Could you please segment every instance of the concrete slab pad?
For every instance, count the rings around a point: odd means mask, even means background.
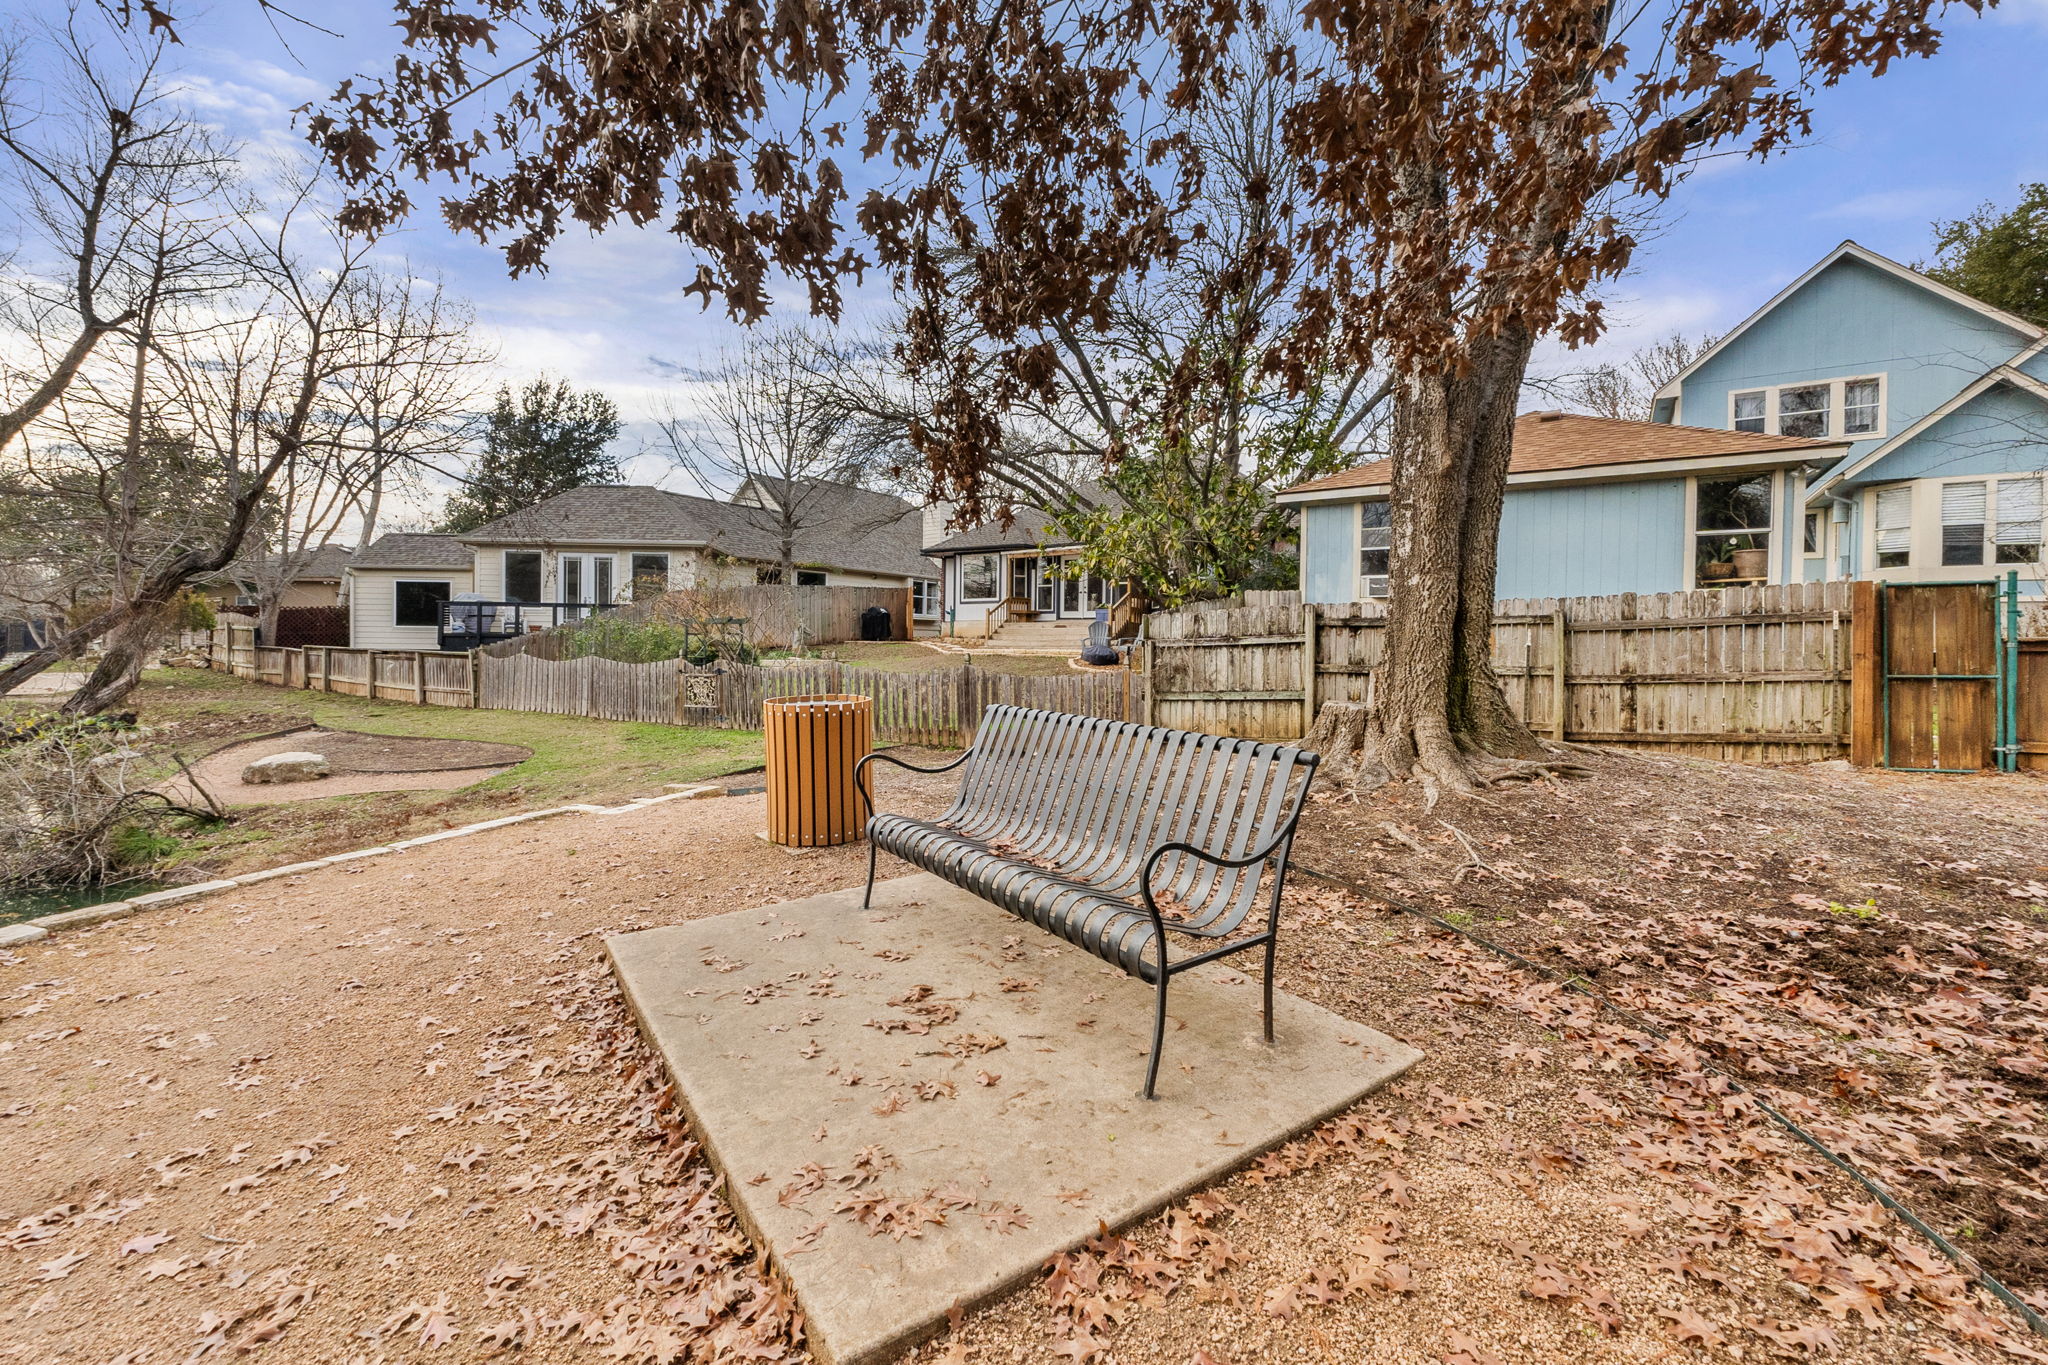
[[[1276,1002],[1277,1047],[1260,1042],[1258,981],[1221,962],[1176,979],[1158,1101],[1139,1098],[1152,1015],[1152,989],[1025,922],[925,874],[879,884],[875,910],[861,911],[859,888],[609,939],[613,969],[670,1074],[748,1232],[787,1276],[804,1312],[811,1351],[830,1365],[880,1361],[936,1330],[948,1311],[1001,1293],[1098,1231],[1141,1219],[1348,1106],[1420,1059],[1418,1051],[1283,993]]]

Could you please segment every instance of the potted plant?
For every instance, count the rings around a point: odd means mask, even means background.
[[[1717,560],[1703,563],[1699,568],[1699,578],[1703,581],[1718,581],[1733,578],[1737,572],[1735,562],[1728,560]]]
[[[1732,557],[1733,577],[1744,579],[1760,579],[1768,576],[1768,549],[1751,547],[1733,550]]]

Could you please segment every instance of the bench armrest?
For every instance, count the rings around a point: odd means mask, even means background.
[[[877,761],[885,761],[910,771],[925,774],[943,773],[959,766],[973,756],[975,748],[971,746],[954,760],[938,767],[930,768],[918,767],[884,752],[871,752],[857,761],[855,772],[855,782],[868,818],[872,818],[875,812],[868,784],[866,769],[868,764]]]

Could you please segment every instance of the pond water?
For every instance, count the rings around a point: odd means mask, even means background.
[[[127,898],[165,889],[168,884],[148,881],[128,881],[117,885],[49,891],[0,890],[0,925],[30,920],[68,910]]]

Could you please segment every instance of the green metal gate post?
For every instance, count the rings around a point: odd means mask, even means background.
[[[2017,707],[2020,610],[2018,570],[2010,570],[2000,588],[1999,652],[2000,674],[1997,686],[1997,734],[1994,753],[1998,771],[2017,772],[2019,749]]]

